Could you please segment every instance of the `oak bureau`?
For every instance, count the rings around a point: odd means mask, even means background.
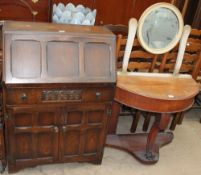
[[[3,26],[3,100],[5,131],[6,158],[3,164],[8,164],[8,171],[11,173],[26,167],[35,166],[40,164],[64,162],[92,162],[97,164],[101,163],[106,136],[109,117],[111,114],[111,104],[114,94],[114,89],[116,80],[115,65],[115,36],[105,28],[101,27],[97,27],[66,25],[43,23],[20,22],[6,21]]]

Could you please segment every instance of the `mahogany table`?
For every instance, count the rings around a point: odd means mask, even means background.
[[[184,111],[191,107],[194,101],[195,95],[199,92],[199,88],[197,84],[191,77],[185,76],[177,76],[179,77],[171,76],[146,76],[138,75],[134,76],[118,75],[115,96],[115,101],[113,105],[113,111],[109,129],[109,134],[107,138],[106,145],[107,146],[119,149],[124,150],[130,153],[140,161],[144,163],[149,164],[156,163],[159,158],[159,148],[171,142],[173,138],[173,133],[169,132],[158,132],[166,129],[170,119],[171,113],[180,112]],[[115,135],[118,119],[119,107],[120,103],[141,110],[158,113],[156,117],[155,121],[149,133],[127,134]]]

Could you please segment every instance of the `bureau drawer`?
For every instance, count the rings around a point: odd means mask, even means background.
[[[79,103],[80,102],[101,102],[110,101],[113,99],[114,95],[114,87],[102,87],[100,88],[59,88],[53,89],[43,88],[45,89],[37,88],[10,88],[5,91],[6,97],[6,103],[7,105],[26,104],[33,104],[50,103],[54,103],[61,102],[59,103],[75,102]]]

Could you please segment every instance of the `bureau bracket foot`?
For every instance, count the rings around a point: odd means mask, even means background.
[[[6,164],[1,161],[0,162],[0,172],[2,175],[5,170],[6,166]]]

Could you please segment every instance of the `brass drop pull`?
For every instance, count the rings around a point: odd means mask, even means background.
[[[54,128],[54,132],[57,133],[59,132],[58,126],[57,128],[56,125]]]
[[[22,101],[24,101],[28,99],[27,94],[26,93],[22,93],[21,98]]]
[[[100,25],[103,25],[105,23],[102,21],[100,21]]]
[[[63,132],[66,132],[67,129],[66,126],[63,126],[62,129]]]
[[[38,11],[32,11],[33,16],[34,16],[38,15]]]
[[[107,110],[107,115],[110,116],[112,115],[112,110],[113,109],[109,108]]]

